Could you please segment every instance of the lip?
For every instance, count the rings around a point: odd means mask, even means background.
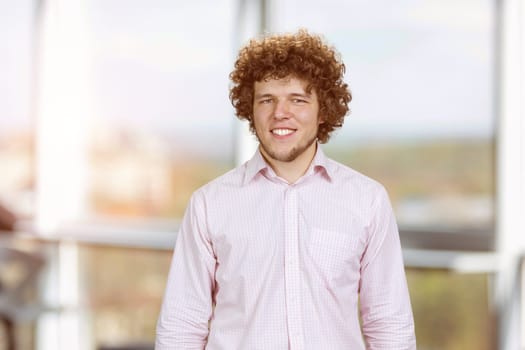
[[[270,134],[273,135],[271,136],[277,139],[282,140],[292,137],[297,131],[297,129],[288,127],[275,127],[270,130]],[[291,131],[287,134],[282,134],[274,133],[274,130],[287,130]]]

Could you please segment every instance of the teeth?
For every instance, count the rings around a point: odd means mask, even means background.
[[[293,130],[287,129],[273,129],[272,132],[273,133],[278,135],[281,136],[287,135],[293,132]]]

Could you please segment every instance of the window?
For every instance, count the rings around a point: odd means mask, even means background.
[[[146,249],[112,247],[82,246],[79,251],[79,258],[83,262],[79,271],[83,279],[82,289],[87,317],[90,321],[89,329],[91,333],[89,337],[99,347],[114,344],[150,343],[154,341],[156,322],[159,313],[172,254],[171,250],[162,251]],[[128,273],[133,270],[133,274]]]
[[[492,275],[484,273],[471,273],[467,274],[437,269],[423,269],[411,268],[406,271],[411,294],[418,346],[422,349],[441,349],[445,350],[476,349],[496,349],[496,317],[490,298]]]
[[[323,34],[340,52],[347,68],[346,77],[353,95],[352,110],[344,125],[323,148],[329,156],[383,183],[388,190],[400,228],[403,248],[462,250],[489,250],[493,248],[495,183],[494,166],[495,120],[494,56],[495,17],[495,4],[490,1],[463,0],[458,2],[429,0],[421,1],[339,1],[331,0],[323,2],[289,0],[280,2],[272,2],[270,28],[280,32],[293,31],[301,27]],[[487,273],[464,273],[446,269],[418,268],[417,261],[407,271],[419,347],[431,349],[494,349],[497,341],[494,332],[495,318],[490,297],[491,275]]]
[[[131,7],[127,1],[92,1],[87,9],[87,30],[92,40],[92,76],[94,113],[88,134],[88,149],[87,216],[92,219],[119,223],[143,228],[142,236],[147,236],[159,221],[175,222],[182,217],[190,196],[196,189],[234,166],[234,125],[235,119],[228,97],[228,75],[232,65],[234,13],[234,2],[230,0],[216,1],[173,2],[159,1],[135,1]],[[135,248],[80,246],[79,251],[79,274],[83,280],[86,315],[90,321],[91,338],[96,346],[152,342],[172,253],[172,245],[165,251]],[[175,237],[176,224],[164,236]]]
[[[127,1],[93,1],[89,8],[88,29],[93,41],[93,79],[95,112],[89,142],[89,162],[88,207],[95,216],[114,217],[181,218],[191,192],[233,166],[233,114],[228,98],[228,74],[231,67],[234,3],[230,0],[183,3],[160,1],[135,1],[131,7]]]

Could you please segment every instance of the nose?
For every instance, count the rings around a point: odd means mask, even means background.
[[[289,117],[289,109],[287,104],[285,101],[281,101],[276,103],[274,111],[274,118],[279,119],[285,119]]]

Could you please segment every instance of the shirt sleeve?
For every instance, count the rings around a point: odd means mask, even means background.
[[[212,313],[212,301],[215,284],[214,279],[216,261],[206,227],[205,207],[203,198],[197,192],[192,197],[185,214],[178,234],[160,314],[157,322],[155,350],[196,349],[201,350],[205,348],[209,331],[209,323]]]
[[[397,224],[386,191],[382,187],[374,203],[373,218],[369,225],[368,243],[361,260],[360,307],[363,333],[367,350],[416,350],[416,344],[412,311],[406,279]]]

